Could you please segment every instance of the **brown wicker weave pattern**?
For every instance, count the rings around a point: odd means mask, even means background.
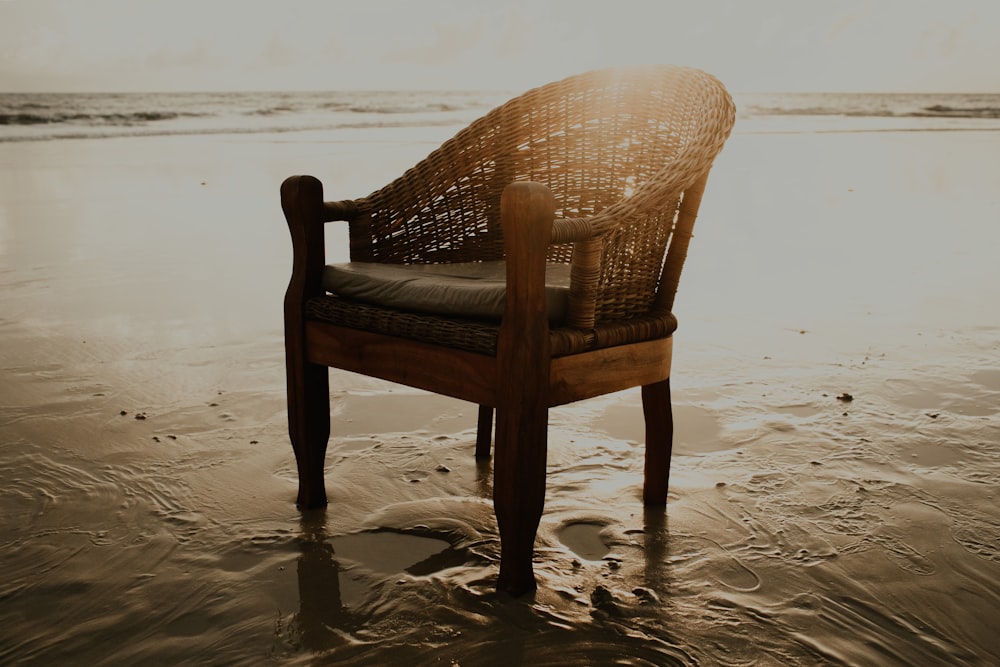
[[[495,323],[399,311],[327,295],[311,299],[306,303],[305,312],[306,318],[350,328],[375,332],[447,347],[494,356],[496,352],[499,324]]]
[[[573,263],[570,323],[587,328],[600,323],[669,310],[694,219],[684,220],[685,229],[674,229],[684,193],[705,175],[730,132],[735,112],[730,96],[716,79],[698,70],[662,65],[590,72],[527,91],[475,121],[395,181],[366,198],[342,204],[361,212],[351,223],[351,258],[356,261],[423,263],[493,260],[503,258],[503,238],[499,221],[499,199],[505,186],[520,179],[546,183],[557,199],[557,218],[548,259]],[[681,239],[679,247],[668,253],[673,238]]]
[[[499,330],[498,323],[406,312],[370,305],[328,295],[308,300],[305,309],[306,318],[340,326],[405,338],[491,356],[496,356]],[[662,316],[635,318],[622,322],[604,324],[589,330],[566,327],[553,328],[550,332],[550,356],[556,357],[672,335],[676,328],[676,319],[669,313]]]

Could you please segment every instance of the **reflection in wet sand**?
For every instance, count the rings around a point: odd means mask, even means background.
[[[334,556],[332,547],[326,540],[325,511],[315,511],[303,513],[301,533],[299,537],[301,552],[297,566],[299,601],[299,611],[296,621],[302,646],[309,651],[327,651],[349,643],[349,635],[361,625],[364,619],[355,617],[341,599],[340,582],[340,567]]]

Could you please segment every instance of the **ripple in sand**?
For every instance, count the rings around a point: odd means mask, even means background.
[[[822,413],[822,409],[811,403],[789,403],[787,404],[778,405],[771,408],[775,411],[782,413],[789,414],[796,417],[807,418]]]
[[[430,430],[439,433],[456,432],[474,428],[478,419],[475,407],[466,402],[434,394],[388,391],[369,394],[345,394],[334,399],[333,429],[332,434],[336,437],[396,433],[418,433]]]
[[[721,427],[713,411],[702,407],[684,404],[674,404],[672,409],[674,421],[674,453],[685,454],[706,453],[729,449],[733,446],[723,439]],[[635,400],[623,401],[609,405],[595,422],[595,428],[615,438],[640,443],[645,442],[645,427],[640,398],[636,395]]]
[[[904,449],[904,453],[916,467],[927,469],[936,469],[941,467],[963,463],[965,451],[958,443],[948,442],[925,441],[907,445]]]
[[[930,575],[935,573],[936,568],[932,561],[909,544],[893,536],[884,534],[874,534],[865,537],[859,542],[842,547],[840,552],[845,555],[855,554],[876,548],[889,558],[902,570],[919,575]]]
[[[984,369],[972,373],[969,377],[972,381],[994,391],[1000,391],[1000,369]]]
[[[922,383],[907,379],[891,378],[886,381],[897,403],[905,407],[923,411],[946,412],[969,416],[989,416],[997,413],[997,403],[994,391],[997,380],[996,375],[1000,375],[1000,371],[985,370],[976,372],[970,376],[974,384],[988,391],[981,391],[972,386],[941,381]]]
[[[670,555],[669,560],[685,580],[694,581],[712,580],[720,585],[737,592],[752,592],[760,587],[760,579],[756,571],[722,544],[709,538],[691,535],[675,535],[671,537]]]

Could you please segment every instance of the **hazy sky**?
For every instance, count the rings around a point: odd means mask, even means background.
[[[694,65],[718,75],[733,91],[857,90],[862,91],[1000,91],[1000,0],[951,0],[947,3],[899,0],[491,0],[0,0],[0,92],[29,91],[212,90],[400,88],[448,88],[519,89],[576,72],[616,64],[660,62]]]

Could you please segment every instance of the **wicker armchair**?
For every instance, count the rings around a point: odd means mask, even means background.
[[[327,367],[341,368],[478,403],[477,457],[489,457],[495,409],[494,502],[502,546],[497,588],[518,595],[535,587],[531,558],[545,493],[548,408],[640,385],[646,426],[644,503],[666,504],[672,437],[669,378],[674,320],[671,308],[708,172],[735,122],[733,101],[718,80],[698,70],[667,65],[591,71],[531,90],[479,118],[392,183],[360,200],[324,202],[322,183],[310,176],[290,176],[280,189],[294,250],[293,270],[284,303],[289,431],[299,471],[298,504],[303,507],[325,506],[324,459],[331,428]],[[341,291],[338,275],[386,269],[389,290],[412,281],[419,301],[384,301],[376,291]],[[324,253],[324,222],[348,221],[351,265],[328,268]],[[436,291],[434,272],[442,269],[449,286],[463,293],[456,308],[423,303],[421,290]],[[496,281],[465,279],[463,271],[500,265],[499,301]],[[405,277],[432,273],[430,288]]]

